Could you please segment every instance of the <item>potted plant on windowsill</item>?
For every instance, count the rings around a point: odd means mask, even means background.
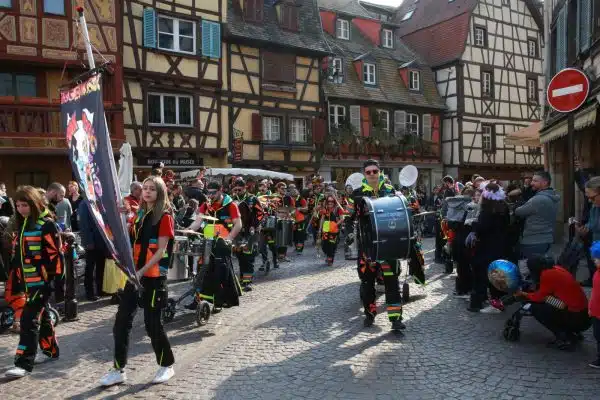
[[[354,128],[347,119],[343,119],[338,125],[335,129],[336,134],[339,139],[339,149],[340,153],[350,153],[350,146],[356,141],[357,137],[356,132]]]

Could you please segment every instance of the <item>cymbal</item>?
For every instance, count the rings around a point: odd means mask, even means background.
[[[196,217],[198,218],[210,221],[217,221],[220,219],[210,216],[201,214]]]

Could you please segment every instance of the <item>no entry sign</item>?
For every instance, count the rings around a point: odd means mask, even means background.
[[[588,96],[590,87],[588,78],[585,73],[577,69],[571,68],[566,68],[557,73],[551,80],[547,89],[547,100],[551,107],[557,111],[567,113],[578,109],[584,103]]]

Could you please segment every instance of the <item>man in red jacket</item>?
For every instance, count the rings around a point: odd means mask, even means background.
[[[541,256],[530,257],[527,264],[532,279],[537,285],[537,291],[527,293],[519,291],[514,295],[531,303],[530,311],[534,318],[552,332],[556,338],[549,346],[562,350],[571,350],[576,342],[582,339],[581,333],[589,328],[591,323],[588,313],[588,302],[585,294],[578,281],[565,269],[560,266],[555,265],[552,259]]]

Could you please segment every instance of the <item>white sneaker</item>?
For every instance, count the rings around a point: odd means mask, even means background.
[[[106,387],[118,384],[124,383],[126,379],[126,372],[113,368],[107,374],[102,377],[100,381],[100,385]]]
[[[46,362],[51,361],[57,360],[57,358],[53,358],[48,356],[42,352],[38,352],[36,355],[34,362],[34,364],[41,364]]]
[[[160,367],[157,372],[153,380],[152,379],[152,383],[157,384],[166,382],[171,378],[174,376],[174,370],[172,366],[168,366],[170,367]]]
[[[24,369],[19,367],[14,367],[5,372],[6,377],[11,378],[20,378],[24,377],[30,373]]]
[[[489,305],[479,311],[482,313],[489,314],[499,314],[503,312],[501,310],[497,308],[492,306],[493,305]]]

